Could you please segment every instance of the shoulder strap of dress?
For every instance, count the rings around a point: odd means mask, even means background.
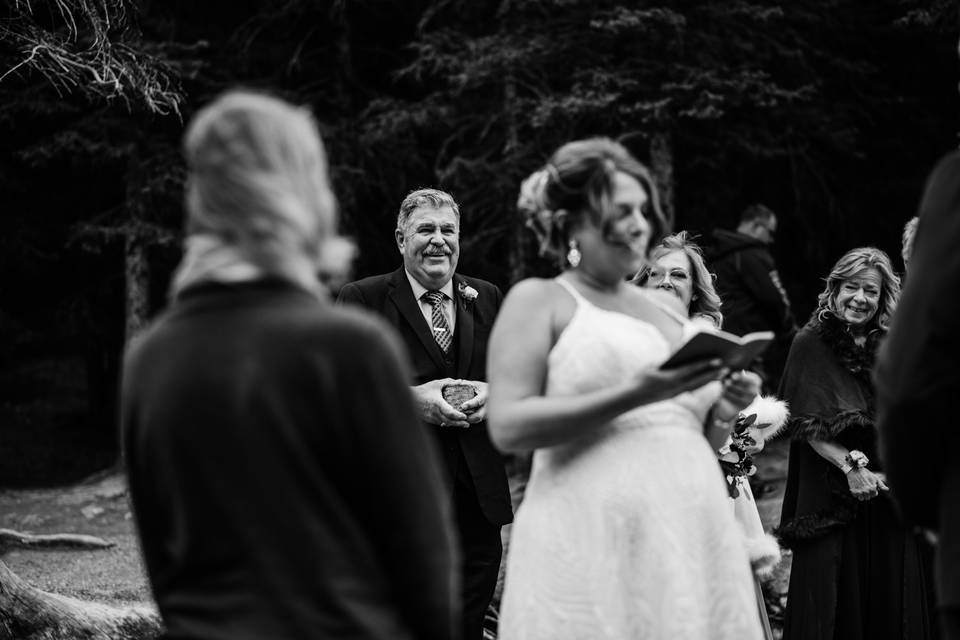
[[[644,293],[645,297],[655,306],[682,325],[688,324],[690,320],[689,318],[676,310],[662,301],[656,296]]]
[[[563,287],[573,297],[577,304],[579,306],[586,301],[582,294],[569,282],[562,278],[557,277],[553,280]]]

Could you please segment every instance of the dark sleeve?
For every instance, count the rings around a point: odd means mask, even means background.
[[[908,523],[936,527],[937,501],[942,474],[943,450],[956,446],[957,416],[956,400],[960,395],[960,333],[956,330],[960,313],[960,156],[955,153],[940,163],[929,180],[920,207],[920,219],[905,289],[895,314],[890,332],[881,350],[875,373],[878,396],[880,452],[888,472],[891,488]]]
[[[361,349],[355,349],[358,364],[350,368],[351,378],[340,385],[344,405],[351,408],[351,438],[356,444],[356,451],[353,496],[357,517],[370,532],[401,611],[418,638],[438,639],[459,638],[460,604],[460,584],[449,502],[443,492],[437,455],[421,421],[417,418],[408,385],[409,379],[399,341],[384,323],[371,323]]]
[[[793,325],[794,321],[787,294],[780,281],[779,275],[772,258],[766,251],[756,250],[750,250],[741,252],[740,259],[740,271],[745,285],[750,291],[760,307],[770,326],[777,327],[779,332],[789,330]]]
[[[502,304],[503,298],[503,294],[499,287],[495,286],[494,287],[496,298],[496,309],[498,313]]]
[[[367,306],[366,301],[360,288],[354,283],[348,283],[342,287],[337,297],[336,304],[341,305]]]
[[[128,483],[131,509],[136,523],[144,561],[151,581],[162,563],[158,542],[165,514],[158,508],[158,496],[163,494],[157,490],[157,475],[149,470],[150,457],[142,455],[143,447],[142,426],[139,422],[137,403],[139,379],[138,371],[141,366],[143,333],[131,343],[124,355],[120,387],[120,403],[119,412],[121,453]]]

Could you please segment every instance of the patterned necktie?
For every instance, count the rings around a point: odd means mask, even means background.
[[[444,294],[436,290],[431,290],[422,295],[432,307],[431,317],[433,334],[436,341],[444,353],[448,353],[452,340],[452,336],[449,324],[443,310],[443,306]]]

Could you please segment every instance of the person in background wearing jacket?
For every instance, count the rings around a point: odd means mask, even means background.
[[[796,328],[788,296],[782,285],[769,247],[773,242],[777,227],[777,215],[761,203],[747,206],[742,213],[736,231],[717,229],[713,231],[707,259],[716,277],[717,292],[723,302],[724,330],[739,335],[760,331],[773,331],[777,336],[777,343],[765,361],[758,361],[754,368],[764,379],[765,388],[776,389],[782,367],[782,357],[777,357],[776,352],[786,353]]]

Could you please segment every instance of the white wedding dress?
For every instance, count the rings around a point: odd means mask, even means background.
[[[752,577],[742,534],[730,508],[724,480],[715,455],[702,434],[705,415],[720,393],[718,382],[693,392],[633,410],[604,425],[584,425],[582,439],[535,451],[530,479],[512,530],[499,629],[500,640],[592,640],[596,639],[707,640],[750,640],[762,638]],[[670,347],[658,329],[642,320],[595,307],[563,279],[556,279],[577,301],[576,311],[548,357],[547,396],[575,395],[617,384],[649,366],[665,361]]]

